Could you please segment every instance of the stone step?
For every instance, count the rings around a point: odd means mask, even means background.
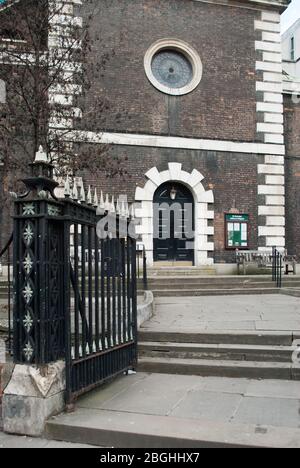
[[[291,363],[263,362],[226,360],[218,360],[167,358],[141,357],[138,363],[138,371],[142,372],[187,375],[194,375],[206,377],[210,376],[221,377],[259,379],[298,380],[300,380],[300,368],[295,366]]]
[[[280,289],[275,287],[271,288],[264,288],[256,287],[258,288],[247,289],[243,288],[229,289],[176,289],[153,289],[152,292],[155,297],[181,297],[204,296],[223,296],[234,295],[273,294],[280,294]]]
[[[179,271],[171,277],[175,280],[182,280],[189,281],[198,280],[204,283],[216,282],[230,282],[228,283],[237,282],[248,282],[255,281],[253,282],[262,281],[272,281],[272,274],[264,275],[218,275],[214,277],[209,276],[187,275],[189,276],[182,275]],[[165,275],[158,275],[152,276],[148,271],[148,279],[151,281],[159,280],[160,281],[168,281],[168,277]],[[282,279],[285,280],[299,282],[300,280],[300,275],[282,275]]]
[[[295,297],[300,297],[300,288],[297,287],[293,288],[289,288],[284,285],[284,286],[281,290],[281,294],[283,294]]]
[[[179,276],[172,276],[172,282],[176,283],[176,284],[184,282],[186,284],[194,283],[206,285],[211,284],[229,284],[227,285],[236,284],[270,284],[274,283],[271,277],[267,276],[259,277],[247,277],[247,278],[239,276],[237,277],[214,277],[214,278],[191,276],[187,277]],[[148,277],[148,282],[151,284],[168,284],[170,280],[168,277]],[[285,284],[300,285],[300,277],[288,277],[284,276],[282,279],[282,283]],[[142,279],[137,281],[142,281]]]
[[[274,289],[276,283],[272,282],[264,282],[260,283],[256,282],[242,283],[231,283],[233,284],[224,283],[214,284],[216,283],[205,284],[193,282],[181,282],[173,281],[168,283],[170,284],[155,282],[154,284],[151,280],[148,284],[148,288],[151,290],[175,290],[183,288],[186,290],[188,289],[192,290],[205,289],[209,290],[212,289],[262,289],[267,288]],[[300,287],[300,283],[295,283],[290,282],[282,284],[286,288],[294,288],[298,289]]]
[[[198,419],[189,419],[147,414],[143,414],[85,408],[79,408],[73,415],[67,414],[61,415],[48,421],[46,427],[46,436],[52,439],[69,442],[82,443],[103,447],[130,448],[226,448],[280,448],[285,447],[300,448],[300,428],[282,428],[265,425],[261,431],[256,425],[239,424],[211,421],[202,421]]]
[[[235,345],[272,346],[292,346],[294,340],[300,339],[300,332],[296,333],[289,332],[269,331],[264,331],[260,332],[256,331],[238,331],[234,330],[205,332],[194,332],[193,330],[184,332],[180,331],[172,331],[172,332],[141,329],[139,331],[139,342],[182,343],[194,343],[203,345],[207,344],[228,345]]]
[[[294,351],[294,347],[280,346],[244,345],[194,344],[188,343],[154,342],[139,342],[139,356],[142,358],[155,357],[189,359],[204,359],[223,360],[246,361],[271,362],[292,362],[292,355]]]
[[[148,273],[149,277],[160,276],[179,276],[177,275],[188,276],[192,275],[201,276],[216,276],[216,269],[212,267],[179,267],[175,267],[171,267],[149,268]]]

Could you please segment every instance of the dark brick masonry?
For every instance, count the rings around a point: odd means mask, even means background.
[[[96,41],[90,58],[93,63],[99,63],[102,53],[115,51],[115,56],[110,59],[103,74],[95,77],[87,101],[92,107],[94,96],[101,91],[110,99],[111,108],[106,120],[106,128],[115,131],[195,137],[241,141],[256,141],[256,98],[255,85],[256,77],[255,66],[256,54],[254,48],[255,36],[254,21],[259,15],[258,11],[226,5],[216,5],[186,0],[110,0],[99,5],[99,13],[94,16],[91,27],[91,37],[101,36],[101,48]],[[168,96],[160,92],[150,84],[145,74],[143,62],[146,51],[155,41],[167,37],[176,38],[187,42],[197,50],[203,63],[203,78],[198,88],[190,94],[180,97]],[[124,108],[128,113],[116,123],[113,116]],[[92,131],[95,126],[95,122],[86,121],[82,125]],[[89,6],[83,8],[83,16],[87,14]]]
[[[106,120],[106,129],[113,131],[241,141],[258,141],[256,130],[256,79],[255,62],[257,58],[254,46],[256,35],[253,21],[261,16],[259,10],[183,0],[112,0],[101,4],[92,21],[91,37],[101,36],[101,48],[95,44],[90,59],[94,64],[100,62],[102,54],[114,50],[115,54],[109,61],[102,75],[94,77],[87,104],[92,106],[95,93],[105,93],[111,103]],[[230,210],[250,214],[250,248],[257,248],[257,163],[262,161],[259,156],[197,151],[115,146],[111,152],[128,156],[127,168],[130,177],[125,181],[117,178],[94,181],[92,176],[87,173],[85,179],[95,183],[106,192],[127,193],[132,202],[136,186],[143,187],[146,181],[144,174],[154,165],[161,171],[167,169],[168,162],[182,162],[184,170],[191,172],[196,167],[204,176],[206,189],[213,189],[215,196],[215,237],[215,262],[234,261],[234,252],[225,250],[225,237],[224,214]],[[203,63],[203,78],[198,88],[190,94],[178,97],[165,95],[152,86],[146,76],[143,62],[146,51],[155,41],[168,37],[176,38],[187,42],[197,50]],[[82,129],[97,130],[97,122],[82,121]],[[124,107],[127,113],[116,123],[114,117]],[[89,5],[83,7],[83,17],[89,12]]]
[[[286,155],[285,167],[286,173],[286,233],[287,247],[290,254],[297,255],[300,260],[300,101],[296,96],[285,96],[284,103],[285,127]]]
[[[155,166],[161,171],[167,170],[169,161],[182,163],[184,171],[191,172],[195,168],[205,176],[203,183],[206,190],[212,189],[215,197],[214,209],[215,213],[215,261],[219,262],[226,261],[234,261],[234,254],[230,251],[224,251],[225,244],[224,233],[224,213],[233,210],[237,212],[250,214],[250,248],[257,249],[257,172],[258,156],[251,154],[226,153],[202,151],[180,150],[153,148],[115,146],[110,150],[120,155],[124,154],[128,156],[129,177],[125,180],[116,178],[108,179],[104,177],[100,180],[95,180],[90,175],[86,174],[85,179],[88,183],[95,184],[105,192],[118,194],[127,194],[131,203],[134,199],[136,186],[143,187],[147,180],[144,175],[148,170]]]

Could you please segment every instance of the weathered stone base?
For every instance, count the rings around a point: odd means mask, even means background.
[[[10,363],[0,363],[0,403],[2,400],[2,396],[5,389],[7,385],[11,378],[12,373],[14,368],[14,364]]]
[[[137,314],[138,329],[139,328],[140,328],[143,323],[148,320],[153,316],[154,310],[154,297],[152,292],[150,291],[145,291],[144,295],[144,299],[142,303],[138,305]]]
[[[16,365],[10,381],[4,392],[3,401],[3,430],[8,433],[32,436],[40,436],[44,431],[45,423],[48,418],[63,411],[65,404],[64,398],[65,394],[65,366],[64,362],[58,362],[39,369],[32,366],[20,365]]]

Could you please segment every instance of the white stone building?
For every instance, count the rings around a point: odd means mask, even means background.
[[[300,18],[282,35],[282,44],[283,64],[283,68],[284,72],[288,73],[292,77],[300,77]]]

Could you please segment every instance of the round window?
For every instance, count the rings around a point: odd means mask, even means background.
[[[166,94],[179,95],[187,94],[195,89],[201,81],[202,75],[202,64],[199,56],[196,51],[187,44],[181,41],[173,39],[163,39],[153,44],[146,53],[144,62],[146,74],[150,82],[158,89]]]
[[[161,84],[170,88],[181,88],[188,85],[191,81],[193,77],[193,68],[191,63],[186,56],[178,51],[170,49],[166,49],[158,52],[154,55],[151,66],[153,75]]]

